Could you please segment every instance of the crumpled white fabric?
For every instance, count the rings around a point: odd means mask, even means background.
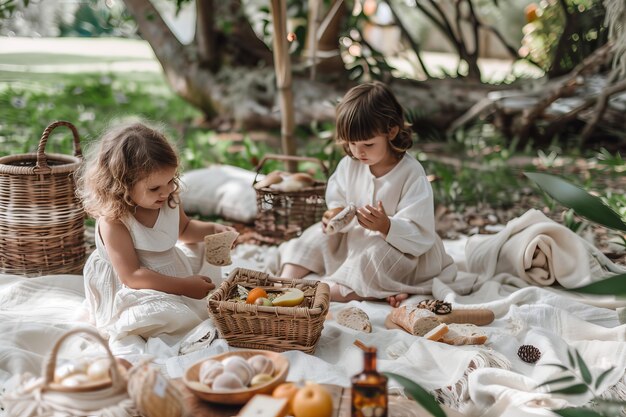
[[[566,288],[579,287],[602,279],[611,273],[626,272],[626,268],[618,266],[610,261],[597,249],[566,227],[553,221],[537,210],[531,209],[519,217],[508,222],[503,230],[494,235],[478,235],[470,237],[465,248],[468,272],[478,274],[477,287],[502,272],[522,279],[529,284],[548,286],[557,283]]]

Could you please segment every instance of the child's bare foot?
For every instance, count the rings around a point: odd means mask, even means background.
[[[400,293],[386,298],[387,302],[393,307],[395,308],[400,306],[401,302],[407,299],[409,295],[405,293]]]

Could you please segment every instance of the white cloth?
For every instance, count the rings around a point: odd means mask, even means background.
[[[197,213],[207,216],[217,215],[226,219],[247,223],[254,221],[257,213],[256,190],[252,187],[256,176],[258,180],[264,179],[264,175],[233,166],[223,165],[213,165],[207,168],[188,171],[182,176],[181,199],[186,212],[191,213]]]
[[[122,284],[113,268],[96,224],[95,235],[96,249],[90,256],[84,268],[86,302],[92,321],[99,330],[110,338],[111,342],[119,342],[123,345],[122,339],[126,337],[140,337],[146,339],[153,336],[170,335],[178,339],[208,318],[206,300],[199,300],[148,289],[135,290]],[[177,246],[179,230],[179,207],[170,207],[166,204],[160,211],[153,228],[145,227],[132,216],[125,218],[123,222],[131,234],[138,258],[141,266],[169,276],[182,277],[198,274],[207,275],[218,282],[222,275],[219,269],[204,262],[203,243]]]
[[[598,250],[568,228],[553,221],[537,210],[531,209],[521,216],[510,221],[503,230],[494,235],[477,235],[470,238],[466,246],[467,271],[478,275],[476,288],[499,274],[504,274],[520,278],[529,284],[548,286],[557,283],[566,288],[573,288],[585,285],[602,279],[611,273],[626,272],[626,268],[615,265]]]
[[[431,280],[434,276],[451,283],[456,274],[456,267],[435,231],[433,194],[430,184],[420,163],[412,155],[406,154],[389,173],[377,178],[372,174],[368,166],[349,157],[344,157],[327,183],[326,201],[329,208],[346,207],[352,203],[358,208],[370,205],[376,207],[380,200],[392,224],[386,239],[379,233],[362,228],[355,219],[339,233],[332,235],[325,235],[319,223],[308,228],[301,237],[285,243],[279,247],[281,265],[288,263],[300,265],[331,281],[349,288],[361,296],[382,298],[400,293],[430,293]]]

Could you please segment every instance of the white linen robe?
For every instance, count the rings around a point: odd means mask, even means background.
[[[321,223],[313,224],[299,238],[283,243],[279,248],[281,266],[288,263],[302,266],[330,281],[346,286],[360,296],[382,298],[400,293],[419,294],[430,294],[432,278],[437,277],[446,282],[452,282],[456,275],[456,267],[451,257],[446,253],[441,240],[435,231],[433,192],[422,166],[413,156],[406,154],[389,173],[377,178],[371,173],[368,166],[347,156],[341,160],[334,174],[329,178],[326,194],[326,201],[329,209],[348,206],[351,202],[359,208],[369,204],[375,207],[380,199],[391,222],[389,233],[385,239],[381,233],[368,230],[360,226],[356,219],[338,233],[330,236],[323,233]]]

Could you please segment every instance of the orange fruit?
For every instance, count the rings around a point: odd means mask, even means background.
[[[284,398],[288,400],[288,415],[293,415],[293,400],[298,391],[299,391],[299,387],[295,383],[291,382],[284,382],[275,387],[271,395],[275,398]]]
[[[250,290],[246,299],[246,303],[250,304],[254,304],[255,302],[258,298],[267,298],[268,296],[267,292],[264,289],[257,287]]]

